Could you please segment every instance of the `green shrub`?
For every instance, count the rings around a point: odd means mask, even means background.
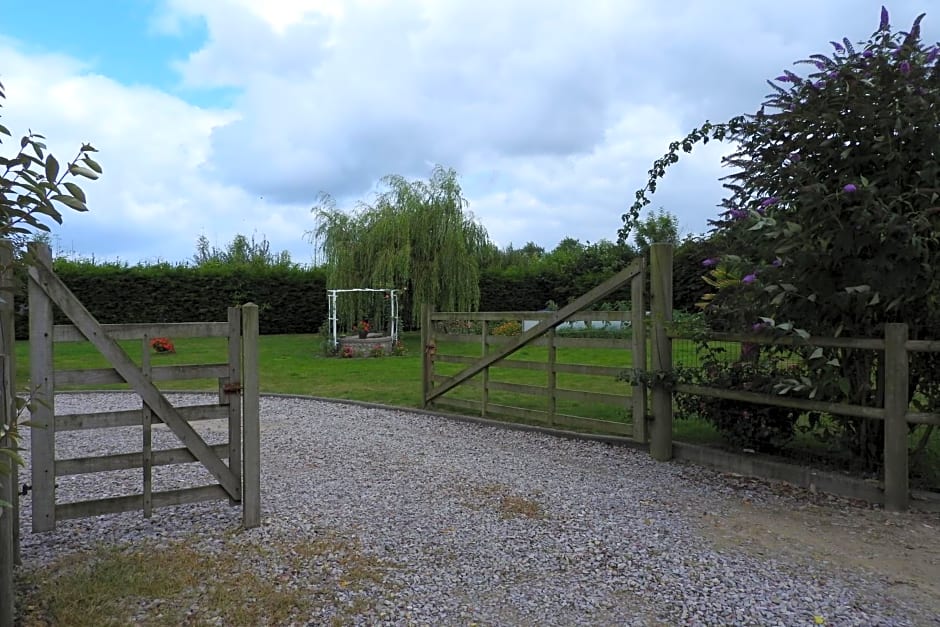
[[[697,417],[710,423],[732,444],[757,451],[772,452],[778,450],[793,438],[799,414],[796,410],[741,401],[680,393],[675,395],[679,418]],[[772,394],[781,379],[798,376],[792,365],[788,366],[762,356],[756,345],[743,345],[742,359],[733,361],[724,359],[722,350],[703,345],[700,349],[701,367],[677,369],[677,377],[680,382],[728,390],[735,390]]]

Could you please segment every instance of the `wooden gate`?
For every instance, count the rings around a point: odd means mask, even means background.
[[[612,378],[627,368],[645,370],[647,361],[646,320],[644,303],[645,261],[639,257],[617,274],[556,312],[435,312],[426,304],[422,312],[422,343],[425,353],[423,369],[423,405],[475,411],[482,416],[519,418],[552,427],[572,427],[631,437],[641,442],[647,441],[646,389],[644,385],[633,385],[629,394],[565,389],[555,384],[557,373],[600,376]],[[627,340],[556,338],[555,329],[564,322],[573,320],[615,320],[631,327],[631,338]],[[558,363],[555,349],[565,346],[600,346],[623,350],[623,360],[617,367],[588,364]],[[632,424],[568,414],[558,410],[558,401],[566,400],[616,405],[632,416]],[[490,368],[508,368],[546,372],[545,386],[495,381],[490,378]],[[593,312],[584,310],[627,284],[631,284],[631,312]],[[499,337],[488,333],[488,322],[520,317],[539,321],[517,337]],[[491,390],[543,397],[545,407],[537,409],[494,403],[490,397]],[[438,341],[465,343],[472,338],[479,338],[483,357],[443,354],[438,351]],[[482,330],[477,335],[437,334],[434,323],[452,323],[457,321],[474,324]],[[530,345],[546,346],[547,361],[507,360],[509,356]],[[475,388],[482,393],[480,400],[444,396],[460,386]],[[435,373],[435,364],[439,363],[466,364],[464,369],[452,374]],[[491,344],[503,346],[497,350],[490,352]]]
[[[229,308],[227,322],[100,325],[53,271],[48,245],[30,245],[31,261],[29,272],[30,376],[33,396],[31,425],[32,527],[35,532],[53,530],[57,520],[136,510],[149,517],[155,507],[226,498],[243,506],[243,525],[247,528],[260,524],[260,445],[257,348],[258,308],[253,304]],[[141,426],[141,452],[56,460],[55,433],[83,429],[103,429],[129,426]],[[57,476],[142,468],[143,492],[139,494],[67,503],[56,503],[55,484]],[[54,394],[57,387],[75,385],[96,385],[126,382],[140,398],[143,406],[136,410],[56,415]],[[228,362],[211,364],[152,366],[150,340],[161,338],[227,337]],[[219,381],[218,403],[175,408],[155,386],[153,381],[165,381],[213,378]],[[156,492],[152,490],[154,466],[200,462],[218,483],[198,487]],[[87,340],[105,357],[111,368],[55,371],[53,362],[55,342]],[[228,443],[209,446],[194,429],[190,422],[225,418],[228,423]],[[166,450],[152,450],[152,426],[162,422],[178,437],[183,447]],[[117,340],[140,340],[141,360],[138,366]],[[53,325],[53,305],[57,306],[74,325]]]

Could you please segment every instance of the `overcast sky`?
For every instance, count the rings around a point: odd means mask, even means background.
[[[0,0],[0,77],[8,92],[2,120],[17,136],[30,128],[46,135],[54,152],[64,160],[85,140],[97,146],[104,177],[85,186],[91,210],[85,214],[68,213],[54,233],[62,253],[128,262],[190,259],[200,234],[222,247],[237,233],[267,237],[275,250],[289,250],[296,261],[309,264],[314,255],[303,234],[315,226],[310,210],[320,192],[330,192],[344,209],[373,198],[378,180],[387,173],[426,179],[435,163],[456,169],[471,209],[498,245],[536,243],[550,250],[566,236],[589,242],[616,238],[622,215],[667,144],[705,120],[719,121],[756,109],[768,89],[765,82],[810,53],[829,52],[831,39],[865,40],[878,26],[880,3],[867,0],[724,1],[358,0]],[[672,169],[652,202],[678,215],[684,233],[703,232],[722,195],[720,157],[728,148],[711,144]],[[923,0],[889,4],[892,26],[904,30],[930,3]],[[940,39],[940,9],[924,19],[925,40]]]

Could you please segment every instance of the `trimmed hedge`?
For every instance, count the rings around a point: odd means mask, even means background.
[[[260,330],[262,334],[316,333],[327,318],[326,273],[321,269],[309,269],[245,265],[241,266],[220,265],[200,267],[162,265],[129,267],[113,264],[98,265],[56,259],[55,271],[101,323],[224,321],[228,306],[254,301],[260,308]],[[543,267],[530,270],[512,269],[483,271],[480,281],[480,311],[535,311],[544,309],[550,299],[562,307],[608,278],[613,274],[595,271],[574,275]],[[684,242],[677,250],[675,268],[675,300],[677,309],[695,310],[694,304],[703,292],[701,259],[714,249],[710,242]],[[18,277],[16,339],[28,338],[27,302],[25,274]],[[406,293],[400,314],[407,329],[412,304]],[[626,287],[604,300],[611,301],[630,300],[630,289]],[[56,311],[55,324],[69,323],[60,312]]]
[[[569,303],[611,277],[614,273],[592,272],[574,276],[542,269],[526,273],[511,270],[483,272],[480,283],[481,300],[480,311],[537,311],[545,309],[547,302],[551,300],[561,307]],[[630,299],[630,287],[627,286],[604,299],[611,302]]]
[[[57,261],[55,267],[57,274],[101,323],[139,323],[154,322],[225,321],[229,306],[253,302],[260,307],[260,333],[267,334],[316,333],[327,316],[325,273],[318,269],[244,266],[240,267],[218,266],[200,268],[168,265],[126,267],[115,265],[98,265]],[[25,339],[29,336],[26,307],[18,307],[16,326],[18,339]],[[17,302],[26,304],[25,277],[21,277]],[[55,324],[67,324],[68,320],[57,309]]]

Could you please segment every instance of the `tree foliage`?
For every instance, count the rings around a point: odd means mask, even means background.
[[[388,176],[381,180],[385,188],[371,205],[361,202],[353,212],[340,211],[329,195],[324,194],[313,210],[319,223],[310,236],[313,243],[321,245],[327,267],[329,288],[398,288],[407,290],[407,296],[413,304],[429,303],[441,310],[475,310],[479,304],[479,283],[481,263],[493,252],[486,230],[469,211],[454,170],[436,166],[428,181],[410,181],[398,175]],[[341,313],[350,321],[370,311],[359,311],[365,304],[357,303]],[[413,322],[417,322],[421,308],[411,307]],[[344,302],[355,303],[354,297]]]
[[[706,311],[738,331],[756,324],[817,335],[879,336],[886,322],[908,322],[913,337],[937,336],[940,278],[935,264],[940,247],[940,45],[921,42],[921,14],[907,32],[892,32],[887,11],[882,9],[881,24],[868,40],[854,44],[847,38],[831,44],[831,52],[810,55],[769,83],[771,91],[755,114],[736,117],[723,124],[706,123],[678,142],[651,168],[649,181],[625,217],[621,237],[629,233],[667,167],[695,145],[713,139],[734,141],[736,150],[724,161],[734,171],[723,179],[729,193],[712,224],[724,247],[720,254],[705,260],[714,292]],[[807,351],[808,382],[787,386],[788,390],[822,398],[864,403],[873,401],[874,354],[838,349]],[[933,372],[935,360],[921,353],[912,360],[912,392],[924,408],[936,409],[940,396]],[[865,421],[846,421],[845,430],[859,454],[873,458],[879,449],[880,425]]]
[[[215,265],[230,266],[276,267],[290,268],[296,265],[292,261],[289,251],[273,252],[267,239],[263,237],[257,242],[253,234],[250,240],[244,235],[238,234],[223,248],[212,246],[206,236],[202,235],[197,239],[196,252],[193,258],[193,263],[198,267],[203,267]]]
[[[664,243],[679,244],[679,222],[677,217],[661,207],[657,212],[649,212],[645,219],[637,223],[634,232],[634,241],[639,255],[646,256],[649,250],[650,245],[654,243]]]
[[[96,180],[102,169],[90,155],[96,150],[89,144],[82,144],[74,159],[63,166],[53,155],[48,153],[43,136],[30,131],[20,139],[15,153],[9,156],[0,153],[0,239],[10,239],[20,249],[34,232],[50,230],[47,220],[62,224],[62,208],[78,211],[87,211],[85,192],[72,179],[79,177]],[[23,464],[17,452],[18,434],[15,416],[6,416],[5,410],[0,417],[0,475],[10,472],[10,463]],[[0,148],[6,138],[13,137],[8,128],[0,122]],[[11,351],[14,338],[2,338],[5,348]],[[5,98],[4,86],[0,83],[0,108]],[[25,405],[26,399],[18,399],[18,405]],[[11,298],[8,293],[1,298]],[[7,505],[0,500],[0,506]]]

